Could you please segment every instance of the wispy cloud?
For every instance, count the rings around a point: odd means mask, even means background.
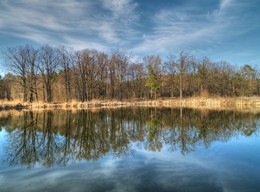
[[[47,1],[42,2],[38,1],[33,1],[29,3],[26,1],[14,2],[16,1],[9,2],[3,1],[1,10],[0,16],[1,15],[0,19],[7,29],[10,28],[14,30],[21,30],[31,28],[40,28],[43,30],[48,30],[61,31],[68,30],[71,28],[63,21],[70,21],[70,16],[63,14],[63,19],[59,12],[67,13],[70,9],[70,12],[77,8],[74,3],[70,5],[73,6],[69,9],[68,7],[58,5],[50,6],[50,2]],[[56,11],[51,11],[54,10],[56,9]]]
[[[220,9],[222,10],[226,8],[230,5],[231,5],[232,1],[233,0],[221,0],[220,3]]]
[[[74,15],[71,14],[78,14],[80,10],[78,3],[69,3],[69,1],[64,1],[64,4],[60,5],[54,2],[53,6],[49,6],[51,5],[50,1],[35,1],[28,0],[24,1],[2,1],[1,3],[0,19],[0,23],[2,23],[2,27],[0,29],[1,32],[12,36],[26,39],[31,40],[38,43],[49,43],[51,42],[56,43],[59,38],[59,34],[66,32],[70,32],[74,30],[70,24]],[[57,11],[50,11],[55,9]],[[78,9],[78,12],[74,11]],[[66,15],[68,12],[70,15]],[[60,13],[63,12],[63,14]]]
[[[135,9],[138,5],[137,3],[132,1],[133,0],[103,0],[103,8],[104,8],[111,11],[113,16],[117,18],[124,17],[124,18],[133,19],[137,19],[137,15],[135,14],[133,14]]]
[[[210,10],[200,8],[204,5],[191,4],[184,9],[174,8],[162,9],[153,16],[154,25],[151,32],[145,33],[143,37],[143,41],[133,50],[136,52],[147,52],[163,54],[171,51],[192,50],[194,51],[195,47],[198,51],[200,47],[204,47],[204,49],[209,49],[220,44],[227,38],[237,32],[232,31],[239,21],[239,17],[232,15],[234,6],[234,0],[220,0],[219,4],[214,7]]]
[[[224,13],[231,6],[234,0],[220,0],[219,5],[214,11],[210,12],[201,11],[201,5],[191,6],[184,9],[170,7],[167,9],[162,9],[155,12],[149,20],[154,26],[147,26],[152,31],[138,31],[135,26],[139,25],[140,14],[136,10],[139,5],[133,0],[120,0],[76,1],[64,0],[64,2],[47,0],[43,1],[24,0],[6,1],[0,2],[0,32],[21,38],[28,39],[41,44],[46,43],[62,44],[67,42],[68,38],[72,44],[74,38],[78,45],[81,38],[84,42],[80,43],[82,46],[86,42],[103,41],[103,45],[108,47],[113,45],[134,47],[131,42],[139,40],[139,44],[133,49],[137,52],[145,52],[149,51],[164,52],[170,49],[181,49],[190,45],[200,44],[209,42],[210,43],[218,38],[223,31],[230,25]]]
[[[109,51],[109,48],[101,43],[100,43],[96,41],[85,41],[84,39],[80,38],[71,37],[67,36],[68,37],[64,37],[61,45],[68,46],[74,48],[76,50],[80,50],[88,48],[92,49],[96,49],[100,51],[105,51],[103,52]]]
[[[102,0],[102,6],[104,10],[108,11],[108,16],[111,16],[110,17],[104,20],[102,26],[99,27],[101,37],[103,37],[108,40],[113,42],[114,43],[119,43],[123,45],[133,38],[135,38],[135,35],[139,33],[134,29],[134,25],[135,25],[139,18],[139,16],[137,12],[136,11],[137,6],[138,8],[138,4],[132,0]]]
[[[114,1],[101,0],[95,1],[74,1],[66,0],[61,2],[48,0],[42,1],[23,0],[19,1],[15,0],[16,1],[4,1],[0,2],[0,32],[9,35],[30,40],[39,43],[46,43],[63,44],[62,40],[70,39],[72,41],[73,37],[77,43],[79,39],[83,39],[87,42],[90,42],[103,40],[103,46],[110,46],[113,44],[122,44],[127,43],[126,38],[132,38],[133,34],[132,24],[138,17],[134,12],[137,5],[130,0]],[[122,38],[122,30],[124,33],[124,38]],[[93,46],[96,43],[92,43]]]
[[[255,10],[259,3],[259,0],[242,1],[238,0],[219,0],[215,1],[201,0],[195,1],[191,0],[183,1],[156,1],[154,5],[147,1],[137,0],[68,0],[0,0],[0,42],[14,42],[7,44],[14,45],[20,40],[18,44],[25,42],[30,43],[43,44],[47,43],[51,44],[64,45],[75,47],[81,47],[85,46],[104,50],[108,50],[113,47],[123,48],[129,50],[134,54],[140,56],[150,54],[166,54],[183,50],[195,53],[201,52],[202,55],[210,55],[216,52],[223,52],[223,47],[235,47],[236,41],[241,42],[245,37],[249,36],[251,31],[259,32],[258,17]],[[0,47],[7,46],[1,43]],[[254,39],[252,43],[256,43]]]

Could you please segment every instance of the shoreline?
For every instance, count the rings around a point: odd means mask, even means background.
[[[176,98],[160,98],[156,100],[140,100],[136,99],[124,100],[96,100],[85,102],[78,102],[74,101],[66,103],[67,102],[60,102],[46,103],[42,102],[26,103],[21,103],[18,101],[0,101],[0,111],[6,110],[10,110],[14,109],[19,110],[27,109],[31,110],[46,109],[85,109],[102,108],[135,107],[157,107],[180,108],[208,109],[217,110],[260,110],[260,97],[240,97],[236,98],[230,97],[231,98],[217,97],[211,97],[207,98],[201,97],[191,97],[182,99]]]

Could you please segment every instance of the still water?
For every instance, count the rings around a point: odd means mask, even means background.
[[[260,113],[254,113],[227,111],[199,111],[188,109],[123,108],[114,110],[78,111],[66,111],[62,110],[31,112],[27,111],[11,111],[0,112],[0,192],[17,191],[21,192],[44,191],[81,192],[85,191],[112,192],[150,192],[159,191],[164,192],[215,191],[233,191],[260,192]]]

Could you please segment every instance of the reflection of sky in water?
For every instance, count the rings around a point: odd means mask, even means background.
[[[1,132],[0,130],[0,167],[3,167],[1,165],[3,164],[2,160],[4,155],[3,147],[4,145],[6,133],[5,129],[2,128]]]
[[[106,191],[110,192],[121,191],[133,192],[138,191],[211,191],[260,191],[260,148],[259,150],[260,142],[259,137],[255,136],[248,137],[242,136],[238,136],[225,143],[219,142],[213,142],[209,148],[202,147],[198,147],[192,152],[183,156],[179,151],[170,152],[168,146],[164,146],[160,152],[154,152],[141,149],[134,144],[131,145],[135,151],[134,155],[124,158],[116,158],[111,155],[108,155],[96,161],[81,161],[67,167],[62,168],[58,167],[46,168],[37,167],[32,169],[18,168],[2,168],[0,171],[0,191],[19,191],[23,192],[38,191],[69,191],[73,192],[90,191]],[[3,135],[3,131],[0,135],[2,141]]]

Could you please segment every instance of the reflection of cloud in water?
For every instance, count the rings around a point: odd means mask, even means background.
[[[1,126],[0,128],[0,146],[3,146],[4,144],[6,133],[5,129],[3,127],[1,131]],[[0,166],[1,168],[2,161],[4,154],[3,149],[4,148],[0,147],[0,164],[1,162]]]
[[[135,156],[122,159],[119,159],[109,156],[97,161],[83,161],[71,166],[64,168],[44,168],[38,167],[33,169],[13,168],[0,170],[0,191],[18,191],[22,192],[43,191],[81,192],[85,191],[110,192],[131,192],[160,191],[164,192],[185,191],[211,191],[215,192],[228,191],[249,191],[254,192],[259,191],[260,185],[256,183],[259,176],[257,175],[259,168],[252,174],[252,170],[257,163],[252,162],[252,165],[244,164],[244,158],[250,158],[251,152],[240,158],[236,157],[237,152],[230,149],[233,145],[225,147],[218,147],[210,153],[204,151],[200,153],[191,153],[183,157],[180,153],[169,153],[164,147],[160,154],[154,152],[144,151],[140,151],[136,152]],[[229,151],[229,156],[226,155]],[[256,177],[252,179],[255,174]]]
[[[160,154],[152,152],[138,151],[134,157],[119,159],[109,156],[97,161],[83,161],[75,165],[64,168],[44,168],[24,169],[18,168],[4,169],[0,171],[0,187],[1,191],[19,191],[23,192],[40,191],[64,191],[75,192],[92,191],[123,192],[168,191],[211,191],[215,192],[228,191],[250,191],[254,192],[259,191],[260,186],[257,182],[259,168],[256,167],[254,172],[251,171],[255,167],[251,167],[257,163],[251,163],[253,165],[243,164],[245,156],[235,160],[222,155],[220,159],[217,154],[213,156],[203,152],[200,154],[190,154],[185,157],[176,153],[172,157],[165,149]],[[222,148],[224,153],[231,150]],[[236,153],[230,152],[230,156]],[[245,155],[250,156],[250,154]]]
[[[1,187],[1,191],[24,191],[28,192],[37,190],[38,191],[51,191],[55,188],[53,191],[69,191],[73,192],[88,191],[107,191],[111,192],[122,191],[132,192],[147,191],[222,191],[221,187],[211,172],[195,164],[187,163],[181,163],[175,164],[168,161],[163,162],[155,159],[146,161],[143,158],[139,157],[135,159],[117,160],[108,159],[108,160],[97,162],[88,162],[69,167],[66,169],[59,168],[45,169],[34,169],[30,170],[18,169],[11,169],[14,171],[2,171],[1,176],[2,175],[0,183],[7,183]]]

